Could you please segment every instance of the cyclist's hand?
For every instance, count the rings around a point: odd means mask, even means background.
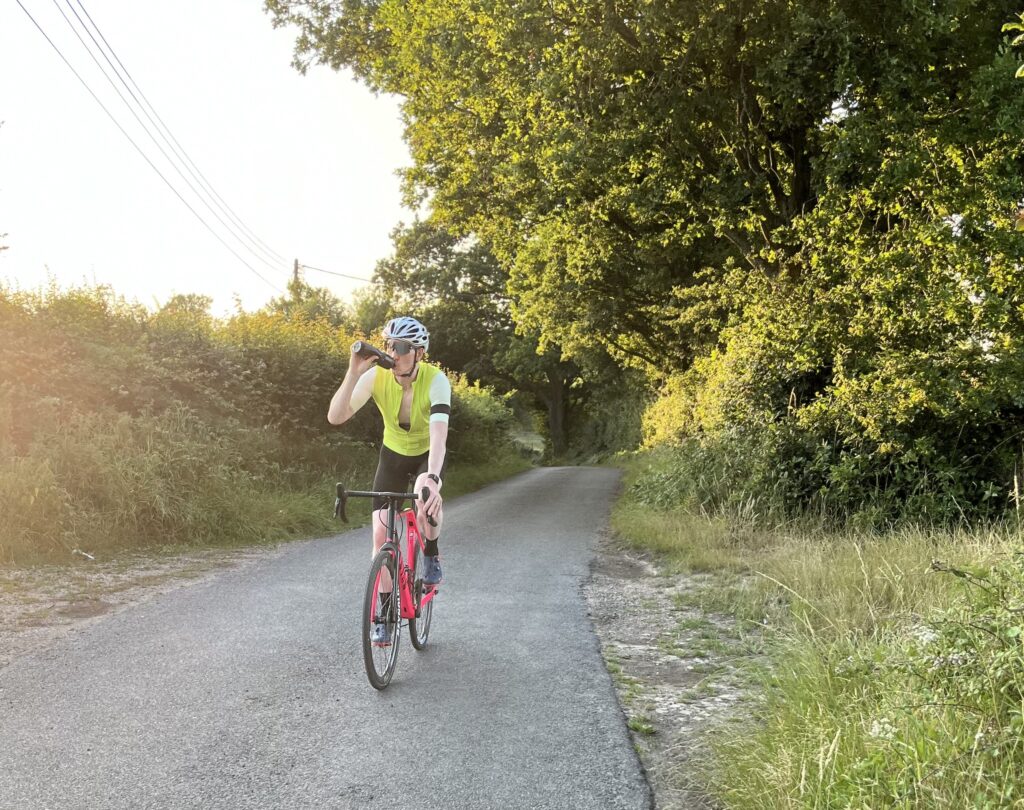
[[[428,490],[429,496],[424,503],[424,512],[430,517],[435,517],[440,511],[443,502],[439,489],[439,485],[430,478],[426,478],[422,485]]]
[[[350,363],[349,367],[352,373],[358,377],[377,364],[378,358],[374,356],[365,358],[353,351],[350,354]]]

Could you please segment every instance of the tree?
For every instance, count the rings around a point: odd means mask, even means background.
[[[526,2],[522,3],[433,0],[417,4],[350,1],[343,4],[268,2],[277,22],[298,22],[297,64],[314,59],[351,68],[375,89],[402,94],[415,166],[407,175],[410,194],[430,195],[436,218],[453,232],[480,237],[509,272],[517,317],[572,352],[598,342],[623,359],[656,365],[666,342],[687,347],[682,364],[713,337],[723,318],[713,272],[730,262],[776,272],[782,255],[772,229],[790,221],[813,201],[812,165],[817,152],[816,128],[837,98],[836,68],[846,62],[851,34],[840,10],[825,2],[801,12],[784,3],[690,4]]]
[[[1024,183],[1024,102],[1000,28],[1018,8],[1008,0],[836,0],[667,3],[636,0],[342,0],[267,0],[276,22],[300,25],[295,62],[347,67],[374,89],[400,95],[413,164],[404,177],[411,200],[430,200],[433,220],[456,238],[476,238],[505,273],[510,312],[518,327],[579,361],[595,346],[655,379],[686,376],[685,430],[698,437],[744,427],[756,436],[789,419],[809,447],[823,447],[822,486],[864,493],[863,481],[906,494],[924,480],[965,482],[962,496],[978,504],[982,493],[1005,484],[1024,416],[1016,391],[1024,389],[1022,234],[1015,229]]]
[[[353,295],[351,309],[351,330],[358,335],[375,339],[388,319],[391,311],[391,301],[387,292],[379,286],[369,285],[357,290]]]
[[[536,335],[517,334],[505,290],[505,274],[491,253],[479,241],[457,238],[430,221],[416,221],[412,226],[396,228],[392,235],[395,246],[395,255],[379,263],[375,274],[396,307],[416,311],[431,327],[431,354],[445,366],[503,392],[523,391],[546,416],[547,431],[553,455],[561,458],[568,450],[568,422],[574,386],[580,379],[577,364],[563,360],[556,346],[539,353]]]
[[[349,323],[350,315],[344,303],[326,289],[311,286],[296,275],[287,285],[287,294],[271,300],[265,307],[266,312],[281,314],[289,318],[300,318],[311,321],[324,320],[337,328]]]

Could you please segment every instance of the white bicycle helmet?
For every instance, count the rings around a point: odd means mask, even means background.
[[[429,332],[421,322],[411,316],[402,316],[391,320],[383,328],[383,337],[387,340],[402,340],[407,341],[415,347],[422,348],[426,351],[429,347]]]

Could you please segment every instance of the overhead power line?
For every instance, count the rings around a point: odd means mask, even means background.
[[[324,269],[303,264],[299,264],[298,266],[303,269],[311,270],[331,275],[337,276],[370,284],[380,285],[382,283],[375,280]]]
[[[182,195],[159,169],[114,116],[66,57],[20,0],[14,0],[68,68],[145,161],[183,204],[218,241],[255,275],[279,293],[284,291],[260,274],[255,268],[217,233],[213,228]]]
[[[199,189],[197,189],[162,145],[115,83],[73,23],[60,7],[58,0],[52,0],[54,5],[99,70],[140,126],[167,161],[192,192],[223,227],[248,251],[258,260],[273,270],[280,271],[280,266],[268,260],[259,252],[253,249],[231,224],[226,221]],[[152,118],[146,111],[83,21],[71,5],[69,0],[63,0],[75,16],[82,28],[120,81],[167,145],[173,148],[168,140],[162,134]]]
[[[80,0],[75,0],[107,50],[117,63],[121,71],[111,63],[107,55],[67,0],[65,0],[101,53],[143,112],[192,176],[211,196],[218,206],[247,237],[249,241],[278,262],[284,264],[287,260],[264,243],[241,219],[213,187],[170,130],[126,67],[118,56]],[[142,100],[137,98],[125,78],[130,82]],[[124,78],[120,75],[123,71]]]

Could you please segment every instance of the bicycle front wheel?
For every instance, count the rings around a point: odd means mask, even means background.
[[[424,554],[420,545],[416,542],[415,547],[412,574],[412,587],[415,616],[409,620],[409,627],[412,644],[416,650],[423,650],[427,643],[431,624],[433,605],[433,599],[423,605],[422,600],[425,590],[422,580],[425,566]]]
[[[375,689],[382,690],[388,686],[396,668],[400,636],[400,610],[398,590],[397,559],[393,549],[384,547],[377,553],[372,562],[367,582],[363,608],[362,637],[364,663],[369,682]],[[385,598],[381,597],[382,592],[389,595]]]

